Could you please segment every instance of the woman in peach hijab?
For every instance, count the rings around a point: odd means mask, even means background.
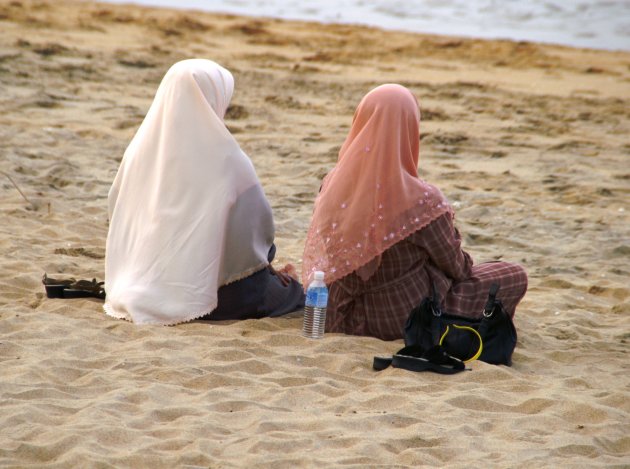
[[[418,177],[419,139],[419,113],[417,101],[410,91],[400,85],[386,84],[373,89],[364,97],[356,110],[350,132],[340,151],[337,165],[325,178],[315,204],[313,217],[307,237],[303,262],[303,283],[307,286],[315,270],[325,271],[330,293],[325,331],[378,337],[387,340],[402,339],[404,324],[411,310],[432,293],[434,284],[446,312],[464,316],[481,316],[491,283],[500,284],[499,297],[510,315],[514,315],[515,309],[527,290],[527,275],[521,266],[504,262],[492,262],[474,265],[471,256],[461,249],[461,238],[453,223],[454,215],[452,207],[439,189]]]

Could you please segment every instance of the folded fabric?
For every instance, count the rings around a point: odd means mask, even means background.
[[[454,374],[468,369],[465,366],[464,362],[446,353],[442,346],[438,345],[432,347],[426,350],[417,345],[413,345],[404,347],[391,357],[374,357],[373,366],[373,370],[380,371],[390,366],[416,372],[425,371],[430,371],[442,374]]]

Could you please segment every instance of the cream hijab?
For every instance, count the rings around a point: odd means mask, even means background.
[[[142,324],[170,325],[192,320],[212,312],[217,306],[217,291],[220,286],[244,278],[268,265],[267,256],[274,237],[272,214],[251,162],[222,122],[235,86],[229,71],[209,60],[195,59],[179,62],[172,66],[163,79],[145,119],[126,150],[108,197],[110,223],[106,246],[105,285],[107,296],[104,308],[108,315]]]
[[[307,236],[303,259],[302,283],[307,286],[315,270],[324,270],[328,284],[355,271],[363,278],[369,277],[378,267],[381,253],[398,242],[424,227],[444,213],[453,213],[450,205],[439,189],[418,178],[419,140],[419,125],[420,115],[416,99],[410,91],[398,84],[386,84],[373,89],[362,100],[355,113],[349,134],[340,150],[337,164],[324,179],[321,191],[316,199],[312,221]]]

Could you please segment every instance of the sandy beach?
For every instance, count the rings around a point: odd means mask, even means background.
[[[630,53],[580,49],[523,42],[474,40],[383,31],[376,29],[70,1],[0,0],[0,467],[127,467],[131,468],[230,467],[496,467],[630,468]],[[419,99],[422,115],[419,175],[440,187],[454,205],[466,248],[477,262],[500,259],[523,263],[530,275],[530,288],[515,317],[519,340],[511,369],[473,362],[472,371],[449,376],[390,369],[377,373],[371,369],[372,356],[395,353],[403,343],[331,334],[318,342],[300,337],[301,317],[210,324],[198,321],[174,327],[140,327],[105,316],[97,299],[47,300],[40,277],[103,278],[107,215],[107,194],[125,148],[145,115],[161,78],[172,63],[192,56],[213,59],[234,72],[236,89],[226,122],[255,166],[274,211],[279,264],[292,261],[298,268],[314,199],[322,177],[332,168],[360,98],[378,83],[397,82],[409,87]]]

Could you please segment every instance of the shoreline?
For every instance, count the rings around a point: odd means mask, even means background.
[[[272,11],[278,7],[272,3],[261,9],[259,5],[236,6],[220,4],[213,9],[189,0],[181,6],[164,4],[151,5],[142,0],[136,0],[131,4],[142,7],[173,9],[194,14],[198,12],[203,13],[236,15],[248,18],[257,18],[270,20],[303,21],[321,25],[331,25],[357,27],[370,27],[384,31],[443,36],[458,39],[477,39],[519,42],[530,42],[544,45],[591,49],[594,50],[630,52],[630,37],[598,38],[598,46],[593,43],[596,34],[593,30],[587,31],[581,30],[578,36],[558,38],[558,32],[548,24],[541,23],[530,25],[530,29],[518,30],[513,29],[517,18],[496,17],[484,21],[493,23],[494,33],[490,34],[484,29],[471,28],[471,24],[484,18],[472,18],[456,23],[445,22],[445,18],[451,18],[452,11],[441,11],[430,20],[396,14],[387,15],[384,11],[373,10],[368,7],[362,14],[362,19],[358,20],[343,17],[343,12],[330,9],[330,5],[319,5],[328,13],[318,18],[316,9],[300,9],[296,4],[288,8],[296,13],[288,15],[279,11],[274,15]],[[585,23],[584,19],[576,16],[563,19],[572,22]],[[349,8],[361,8],[366,6],[360,3],[346,6]],[[611,16],[606,22],[610,28],[614,28]],[[561,18],[545,17],[546,21],[553,20],[559,22]],[[116,0],[106,3],[121,4],[129,4]],[[533,16],[545,15],[538,10]],[[625,49],[619,48],[617,44],[626,44]],[[503,24],[502,28],[496,29],[496,23]],[[603,18],[597,18],[598,23],[602,23]],[[414,29],[409,22],[416,24]],[[534,9],[542,7],[538,4]]]
[[[355,27],[71,1],[0,0],[0,171],[7,172],[34,206],[30,206],[0,172],[0,360],[4,371],[0,389],[1,425],[10,431],[0,432],[0,466],[107,467],[357,467],[384,466],[623,467],[630,454],[630,380],[628,372],[630,248],[630,53],[513,42],[459,39]],[[322,177],[333,167],[360,98],[375,85],[398,81],[417,95],[422,113],[419,175],[440,188],[454,205],[465,248],[477,262],[500,259],[524,264],[531,286],[515,317],[519,340],[510,369],[474,362],[473,371],[450,377],[391,369],[376,373],[371,370],[372,356],[392,354],[402,343],[328,333],[320,342],[302,338],[300,317],[208,324],[197,321],[174,327],[140,327],[105,316],[97,299],[57,300],[45,298],[41,276],[103,279],[107,215],[107,194],[124,151],[148,109],[161,78],[174,61],[205,56],[229,68],[236,78],[235,93],[225,122],[254,165],[274,212],[278,264],[292,262],[298,269],[313,202]]]

